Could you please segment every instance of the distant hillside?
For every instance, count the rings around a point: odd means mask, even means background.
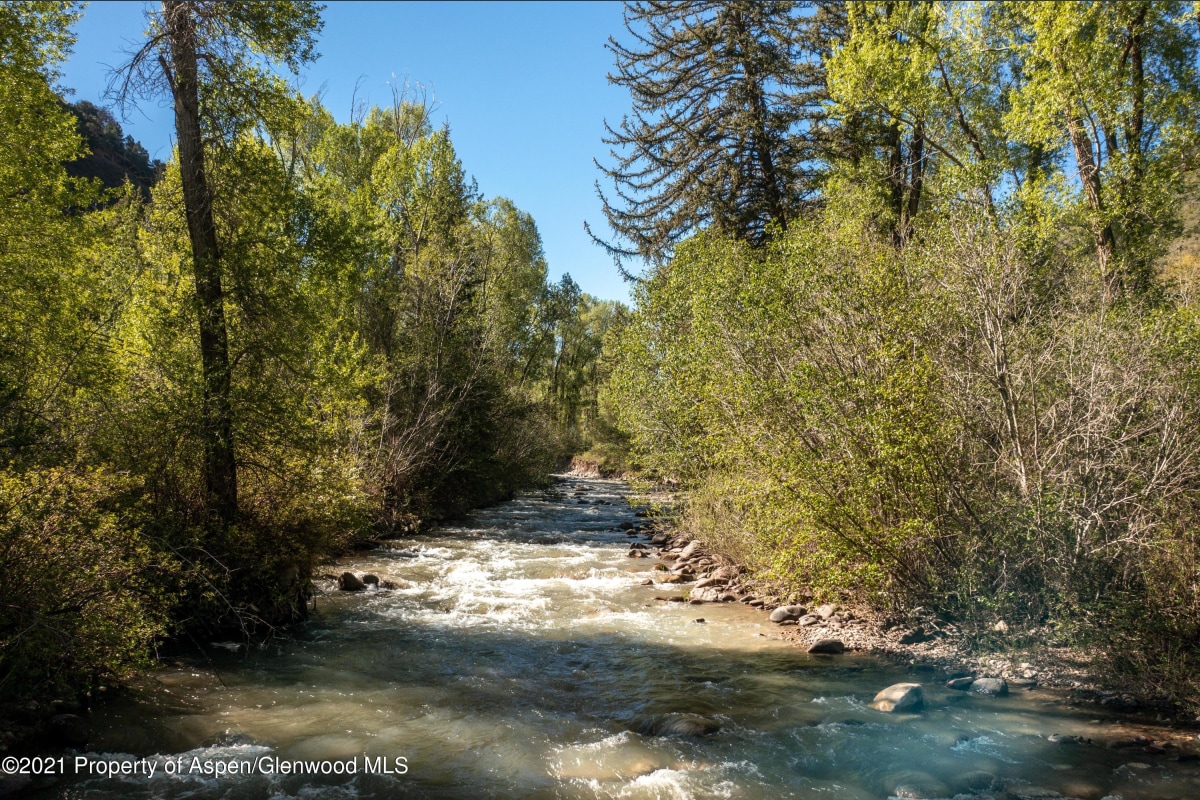
[[[131,137],[124,135],[122,128],[109,111],[87,101],[64,104],[77,118],[77,131],[84,139],[90,151],[89,155],[66,165],[67,173],[75,177],[97,178],[108,188],[120,187],[127,178],[146,195],[155,183],[163,165],[161,161],[151,160],[145,147]]]

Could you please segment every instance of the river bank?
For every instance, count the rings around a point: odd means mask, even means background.
[[[1140,749],[1161,740],[1138,716],[1060,704],[1040,686],[996,697],[947,689],[941,675],[853,648],[837,655],[808,654],[783,635],[804,626],[778,625],[759,607],[737,602],[690,603],[687,596],[712,588],[701,572],[720,572],[697,548],[675,553],[645,511],[631,505],[624,482],[565,477],[548,491],[526,494],[448,526],[397,540],[331,564],[311,619],[261,647],[206,641],[203,657],[182,656],[90,714],[91,738],[76,755],[86,766],[33,795],[64,800],[230,797],[320,800],[493,797],[647,800],[822,798],[857,800],[969,797],[973,800],[1030,800],[1037,798],[1184,800],[1200,795],[1200,767],[1174,746],[1159,758]],[[877,692],[900,683],[922,683],[925,700],[920,713],[888,713],[871,705]],[[271,764],[357,764],[358,773],[285,773]],[[102,764],[146,764],[146,771],[119,780],[99,776]],[[365,767],[401,758],[409,771],[395,775]],[[828,615],[846,631],[856,627],[842,609]],[[1134,743],[1130,749],[1106,746],[1120,736]]]
[[[973,679],[998,679],[1005,692],[1037,692],[1043,702],[1127,714],[1129,724],[1113,730],[1107,741],[1114,746],[1135,747],[1149,755],[1197,758],[1199,719],[1154,697],[1141,696],[1112,683],[1099,670],[1096,659],[1078,648],[1063,646],[1010,647],[982,653],[975,650],[966,630],[925,608],[892,617],[863,605],[838,603],[808,604],[789,603],[757,585],[740,565],[707,551],[703,544],[661,519],[638,529],[654,543],[666,580],[687,591],[681,597],[690,603],[737,602],[755,607],[776,627],[777,636],[808,652],[844,648],[844,652],[881,657],[908,669],[926,681],[944,682],[965,690]],[[1009,634],[1008,625],[998,624],[990,632],[994,640]],[[660,493],[652,498],[660,507],[674,498]],[[1024,641],[1038,640],[1039,631],[1025,632]]]

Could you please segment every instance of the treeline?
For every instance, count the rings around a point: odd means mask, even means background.
[[[176,112],[178,150],[165,166],[155,165],[108,113],[86,103],[67,108],[54,89],[78,13],[67,3],[0,3],[0,541],[0,700],[83,690],[144,662],[160,639],[238,625],[249,635],[304,615],[314,564],[362,541],[404,532],[535,483],[585,441],[596,412],[596,368],[602,337],[620,308],[587,296],[569,277],[551,282],[535,221],[507,200],[482,196],[456,156],[449,129],[432,126],[428,105],[404,96],[341,124],[315,99],[298,96],[267,65],[287,72],[314,56],[318,9],[306,3],[165,3],[150,15],[150,37],[115,83],[125,102],[170,100]],[[90,175],[103,143],[105,171],[123,170],[124,187],[109,191]]]
[[[636,283],[637,310],[608,347],[609,398],[643,468],[681,481],[687,491],[685,522],[704,541],[744,562],[784,597],[853,597],[886,609],[936,608],[968,624],[983,645],[1011,643],[1022,628],[1087,646],[1133,686],[1192,703],[1200,702],[1200,323],[1195,288],[1195,196],[1200,153],[1199,21],[1190,2],[665,3],[627,5],[633,47],[614,44],[617,82],[630,88],[635,112],[613,131],[608,215],[618,256],[639,254],[653,264]],[[1002,620],[1015,632],[1002,636],[991,629]]]

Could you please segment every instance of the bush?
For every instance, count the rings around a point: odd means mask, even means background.
[[[636,458],[688,487],[685,523],[710,546],[748,565],[781,595],[853,596],[880,606],[936,606],[988,627],[998,618],[1035,625],[1051,622],[1108,657],[1114,669],[1197,700],[1192,673],[1178,674],[1181,665],[1197,664],[1195,531],[1200,530],[1200,338],[1194,310],[1162,292],[1112,303],[1095,263],[1064,248],[1034,246],[989,218],[955,211],[904,249],[829,222],[794,227],[774,245],[756,250],[706,234],[689,241],[640,290],[638,310],[620,335],[612,390]]]
[[[137,487],[131,480],[95,469],[48,469],[0,476],[0,614],[0,698],[77,692],[99,679],[116,677],[145,662],[155,639],[165,634],[171,598],[165,591],[178,564],[153,548],[142,532],[145,519],[132,494]]]

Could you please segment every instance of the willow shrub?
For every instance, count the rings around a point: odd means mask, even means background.
[[[117,677],[146,660],[153,641],[164,633],[172,600],[169,590],[177,565],[153,545],[144,532],[145,514],[135,497],[135,482],[100,470],[59,468],[0,475],[0,613],[0,698],[49,695],[82,690],[91,682]]]
[[[676,257],[639,288],[638,310],[609,350],[616,366],[609,389],[639,460],[652,470],[680,478],[689,490],[687,520],[699,537],[750,566],[784,595],[856,596],[882,606],[936,605],[982,622],[1053,622],[1118,654],[1122,636],[1152,642],[1175,663],[1186,659],[1170,640],[1195,641],[1195,536],[1200,485],[1200,389],[1195,311],[1171,301],[1168,293],[1108,303],[1096,264],[1065,247],[1031,256],[1017,235],[977,216],[953,214],[902,251],[831,220],[799,228],[762,250],[703,234],[680,247]],[[1155,674],[1143,651],[1133,674]]]
[[[737,519],[754,543],[742,548],[771,580],[824,594],[853,586],[875,595],[927,593],[942,578],[933,565],[949,557],[949,491],[942,478],[955,451],[956,422],[941,410],[940,380],[928,345],[941,321],[939,305],[919,292],[906,264],[897,262],[890,248],[865,240],[830,238],[817,232],[793,236],[762,252],[707,236],[691,241],[642,291],[640,310],[614,347],[619,366],[613,380],[625,424],[644,464],[692,483],[728,488],[698,492],[692,507],[693,522]],[[731,534],[706,530],[705,538]]]

